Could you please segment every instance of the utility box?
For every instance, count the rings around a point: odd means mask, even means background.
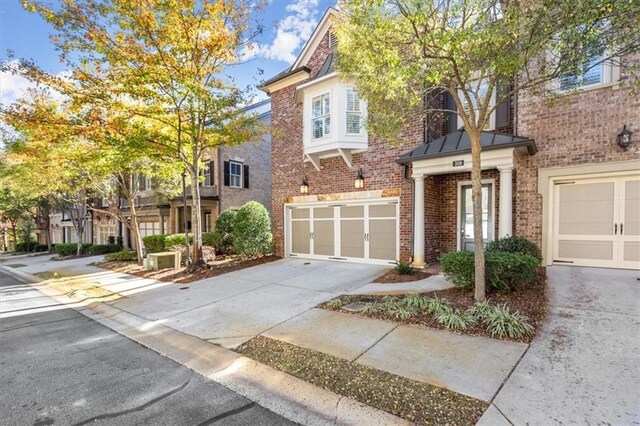
[[[162,252],[160,253],[153,253],[147,254],[146,263],[146,269],[151,270],[156,270],[168,268],[179,269],[181,262],[181,252]]]

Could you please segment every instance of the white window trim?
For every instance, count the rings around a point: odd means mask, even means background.
[[[330,90],[326,92],[318,95],[311,98],[311,137],[312,141],[322,140],[325,139],[330,138],[333,130],[333,122],[332,117],[334,108],[333,107],[332,91]],[[321,101],[321,109],[325,108],[324,107],[324,103],[322,99],[326,97],[329,101],[329,112],[316,117],[314,117],[313,112],[313,107],[314,101],[319,97]],[[314,124],[316,120],[322,120],[322,127],[323,135],[320,137],[315,137],[314,130]],[[329,133],[325,132],[326,121],[327,117],[329,120]]]
[[[361,136],[363,133],[363,127],[362,123],[364,115],[363,113],[364,109],[364,104],[362,100],[355,90],[351,87],[347,87],[346,89],[345,104],[345,129],[346,135],[351,136]],[[356,133],[349,132],[348,119],[348,115],[356,115],[360,117],[359,126],[359,131]],[[359,111],[350,111],[348,108],[349,100],[348,102],[349,92],[353,92],[357,96],[359,105]]]
[[[602,72],[602,79],[600,83],[589,84],[568,89],[562,89],[560,85],[560,80],[559,78],[549,82],[549,89],[558,93],[564,94],[584,92],[609,87],[614,87],[619,85],[620,75],[620,66],[613,64],[620,58],[612,58],[609,60],[605,60],[599,65],[603,67]],[[606,52],[603,56],[607,56]]]
[[[243,163],[235,161],[229,161],[229,186],[233,188],[243,188]],[[232,173],[232,169],[234,164],[239,166],[240,171],[240,175]],[[233,180],[234,175],[235,176],[239,176],[239,185],[234,185]]]
[[[482,129],[484,131],[492,131],[496,129],[496,110],[494,107],[496,104],[496,97],[497,87],[494,87],[488,108],[494,108],[489,117],[488,126]],[[460,115],[459,111],[457,115],[457,120],[458,128],[464,127],[464,123]],[[458,90],[459,97],[462,101],[463,95],[461,90]],[[472,82],[472,84],[476,84],[476,82]]]
[[[205,187],[210,187],[214,186],[214,184],[211,178],[213,177],[210,169],[211,161],[207,160],[204,167],[201,172],[203,177],[202,186]],[[211,180],[210,181],[207,185],[207,179]]]

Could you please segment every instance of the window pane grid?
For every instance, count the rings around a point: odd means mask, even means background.
[[[313,138],[318,139],[331,134],[331,126],[330,113],[331,109],[329,92],[327,93],[312,99],[312,122]]]
[[[361,134],[361,113],[362,109],[361,104],[359,97],[355,91],[351,89],[347,89],[347,103],[346,112],[347,134]]]
[[[230,179],[230,186],[240,188],[242,185],[242,166],[240,163],[230,162],[230,171],[229,175]]]

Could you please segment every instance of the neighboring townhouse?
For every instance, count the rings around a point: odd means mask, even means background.
[[[220,212],[228,208],[238,208],[248,201],[256,200],[271,210],[271,134],[267,132],[253,141],[234,146],[225,146],[210,150],[204,156],[205,167],[202,173],[202,182],[200,188],[203,232],[213,232],[216,219]],[[142,238],[149,235],[184,233],[184,199],[182,193],[172,198],[166,196],[153,180],[144,176],[138,176],[133,180],[137,188],[136,204]],[[131,243],[128,229],[108,214],[89,210],[87,217],[87,223],[83,239],[85,243],[108,244],[109,237],[121,236]],[[71,221],[67,214],[55,213],[51,217],[52,243],[77,242],[75,230]],[[271,101],[267,99],[245,108],[245,112],[256,115],[265,127],[270,125],[270,109]],[[190,193],[190,186],[187,186],[187,227],[191,230],[191,213],[192,199]],[[98,199],[93,201],[99,209],[109,210],[108,200]],[[125,200],[120,200],[120,208],[126,216],[131,208]],[[38,232],[38,242],[45,244],[44,232]]]
[[[360,121],[366,116],[366,105],[334,70],[335,40],[330,25],[338,11],[329,9],[291,67],[260,86],[272,99],[273,225],[277,255],[376,263],[412,262],[417,268],[437,261],[440,253],[473,248],[473,221],[470,184],[471,155],[469,139],[453,113],[443,121],[414,119],[401,137],[401,146],[391,147],[387,142],[368,136]],[[521,235],[541,245],[547,263],[640,268],[640,145],[633,134],[631,145],[623,149],[618,140],[624,138],[623,129],[640,130],[640,102],[619,85],[627,77],[616,67],[604,65],[576,78],[581,91],[550,107],[524,93],[498,106],[482,136],[483,228],[486,241],[510,235]],[[445,96],[437,102],[449,103]]]

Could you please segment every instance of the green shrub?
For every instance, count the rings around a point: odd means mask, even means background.
[[[16,252],[27,252],[27,248],[30,251],[34,251],[35,247],[38,245],[36,240],[30,240],[29,242],[25,241],[16,244],[15,249]]]
[[[95,255],[111,253],[117,252],[121,249],[119,245],[115,244],[108,244],[106,245],[94,245],[87,248],[85,250],[86,253]]]
[[[54,248],[54,252],[60,256],[67,256],[76,255],[78,243],[59,243],[61,244],[56,244]],[[86,253],[93,244],[82,244],[81,253]]]
[[[38,244],[34,246],[33,251],[36,252],[44,252],[48,251],[48,245],[46,244]]]
[[[372,314],[374,314],[380,312],[381,308],[380,304],[376,302],[371,302],[366,304],[362,310],[363,313]]]
[[[522,253],[498,252],[485,252],[485,274],[487,286],[490,290],[496,290],[502,292],[510,291],[521,285],[527,284],[535,279],[537,267],[539,266],[539,260],[530,254]],[[442,255],[440,259],[443,273],[455,286],[464,287],[473,287],[475,276],[474,253],[470,252],[451,252]]]
[[[135,251],[117,251],[119,252],[110,253],[105,255],[105,259],[108,261],[128,261],[137,260],[137,255]]]
[[[522,237],[514,236],[511,236],[492,241],[487,245],[486,250],[488,252],[501,252],[516,253],[529,254],[538,260],[538,266],[542,263],[543,258],[540,248],[534,243]]]
[[[186,234],[183,233],[179,234],[174,234],[166,235],[165,238],[165,249],[167,249],[173,246],[178,245],[185,245],[185,235]],[[192,244],[193,242],[193,234],[189,233],[189,243]]]
[[[486,319],[490,317],[494,312],[494,306],[490,304],[489,300],[485,300],[484,302],[477,303],[466,311],[467,315],[481,321]]]
[[[396,272],[401,275],[409,275],[413,273],[413,270],[410,264],[401,262],[402,261],[398,261],[396,266],[395,267]]]
[[[203,246],[215,247],[216,245],[216,238],[214,233],[203,233],[202,236],[202,242]]]
[[[147,253],[157,253],[165,251],[165,240],[166,236],[163,234],[159,234],[155,235],[150,235],[143,237],[143,242]],[[183,239],[184,242],[184,236]]]
[[[269,254],[272,250],[272,236],[269,215],[267,209],[261,204],[254,201],[250,201],[241,207],[238,211],[234,220],[232,236],[233,240],[233,246],[236,254],[243,256],[251,256],[259,254]]]
[[[522,315],[518,312],[511,312],[505,304],[504,306],[495,306],[491,313],[484,321],[488,332],[494,337],[498,337],[502,338],[506,337],[515,338],[520,338],[526,336],[533,336],[535,328],[528,323],[528,318]]]
[[[226,209],[217,217],[214,235],[214,245],[219,252],[224,253],[229,253],[233,251],[233,231],[238,209]]]
[[[396,319],[405,320],[415,316],[419,311],[415,308],[400,304],[396,304],[396,305],[387,310],[387,313],[391,315]]]

